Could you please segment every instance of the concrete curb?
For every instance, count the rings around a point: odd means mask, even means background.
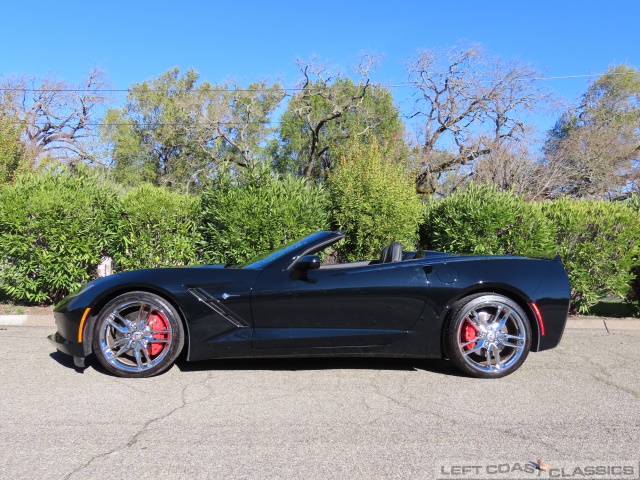
[[[626,331],[633,330],[640,331],[640,319],[628,318],[622,318],[590,317],[586,318],[578,317],[569,317],[566,327],[568,329],[592,329],[603,330],[608,332],[617,331]]]
[[[52,314],[48,315],[0,315],[0,326],[36,326],[40,327],[49,326],[55,329],[56,325],[54,320],[54,316]]]
[[[614,331],[630,331],[628,330],[640,331],[640,319],[628,318],[585,317],[580,317],[570,316],[566,328],[569,329],[578,329],[599,330],[611,332]],[[41,327],[50,327],[54,330],[56,327],[53,315],[0,315],[0,326],[18,326]]]

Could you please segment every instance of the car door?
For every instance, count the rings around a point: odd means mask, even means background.
[[[365,264],[330,266],[315,270],[301,271],[294,267],[284,270],[265,270],[256,281],[251,296],[254,330],[252,338],[252,348],[259,349],[272,348],[355,347],[388,345],[405,336],[417,321],[424,307],[427,293],[427,278],[424,269],[418,263],[409,261],[390,264],[369,265]]]

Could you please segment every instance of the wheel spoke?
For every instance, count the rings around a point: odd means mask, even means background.
[[[504,346],[506,347],[513,348],[520,350],[522,350],[524,347],[521,345],[508,342],[502,339],[500,339],[500,343]]]
[[[171,330],[152,330],[148,333],[151,335],[162,334],[170,334],[171,332]]]
[[[520,336],[508,334],[504,334],[500,335],[501,340],[502,339],[511,339],[520,341],[524,341],[524,336]]]
[[[464,349],[466,347],[472,344],[474,344],[479,340],[478,337],[475,337],[475,338],[467,342],[460,344],[460,347]]]
[[[126,327],[130,329],[131,323],[131,321],[130,321],[119,314],[120,313],[116,311],[114,312],[113,313],[114,317],[121,321]]]
[[[475,310],[470,310],[466,317],[466,318],[476,329],[485,332],[487,331],[488,326],[486,322],[482,316]]]
[[[150,343],[170,343],[171,341],[171,339],[167,338],[157,338],[150,336],[145,336],[145,339]]]
[[[476,346],[473,348],[469,350],[463,351],[462,353],[467,356],[471,354],[472,353],[476,352],[481,349],[484,348],[485,342],[484,340],[479,340]]]
[[[111,319],[106,320],[107,325],[108,325],[117,331],[122,334],[127,334],[131,331],[127,328],[117,324]]]
[[[142,360],[140,352],[141,348],[139,347],[141,347],[139,342],[136,342],[135,346],[134,347],[134,354],[138,369],[138,370],[142,370],[143,368]]]
[[[497,324],[494,321],[495,328],[494,326],[494,331],[500,331],[505,325],[509,318],[511,314],[511,310],[507,307],[501,306],[499,310],[495,316]],[[504,315],[501,318],[500,315],[502,314]]]
[[[126,344],[125,346],[120,348],[115,354],[115,356],[116,358],[121,356],[123,354],[131,349],[132,340],[130,339],[128,339]]]
[[[491,356],[490,349],[491,348],[487,348],[485,351],[486,363],[487,368],[490,370],[492,370]]]
[[[144,303],[142,303],[139,310],[138,314],[137,323],[139,327],[137,328],[141,329],[145,328],[149,319],[151,315],[152,309],[150,306],[145,316],[143,316],[145,309],[148,305]]]
[[[520,350],[523,349],[524,336],[519,336],[508,334],[504,334],[499,337],[499,342],[506,347],[515,348]],[[507,340],[515,340],[515,342],[510,342]]]
[[[151,359],[149,355],[149,353],[146,348],[141,345],[141,350],[144,355],[146,363],[146,367],[148,368],[149,367],[151,363]]]
[[[114,348],[120,347],[125,344],[129,341],[129,338],[121,338],[117,340],[112,344],[107,347],[113,351]]]
[[[501,367],[501,361],[500,352],[499,348],[495,345],[493,345],[493,354],[495,361],[495,367],[496,369],[500,369]]]

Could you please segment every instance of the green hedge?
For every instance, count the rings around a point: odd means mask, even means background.
[[[227,171],[222,171],[213,183],[204,189],[202,196],[202,221],[203,251],[205,261],[215,263],[241,263],[257,255],[274,249],[305,235],[328,227],[328,222],[325,190],[319,185],[305,186],[303,180],[287,174],[282,177],[277,176],[268,166],[262,165],[245,172],[241,180],[236,179]]]
[[[640,294],[637,276],[640,271],[640,202],[636,199],[621,203],[562,199],[551,202],[529,203],[511,193],[497,192],[494,188],[475,186],[442,200],[422,204],[416,199],[411,182],[401,166],[384,161],[376,144],[350,146],[329,175],[330,192],[318,185],[305,186],[302,180],[291,176],[279,177],[266,166],[257,166],[240,179],[223,170],[200,196],[186,196],[157,187],[142,186],[124,193],[84,169],[73,173],[63,169],[50,173],[19,176],[12,185],[0,185],[0,296],[19,302],[36,303],[55,301],[93,277],[102,255],[112,255],[120,269],[128,269],[206,263],[238,263],[330,225],[347,230],[347,237],[339,253],[343,261],[375,257],[390,241],[402,241],[407,249],[413,246],[421,216],[420,241],[428,248],[459,253],[540,256],[560,253],[571,279],[573,307],[584,312],[601,297],[630,295],[630,285],[636,286],[636,299]]]
[[[157,186],[143,185],[128,192],[120,198],[118,216],[115,227],[117,234],[112,237],[111,248],[117,268],[125,270],[185,265],[200,263],[199,250],[202,242],[199,230],[200,198],[183,195]]]
[[[499,192],[493,187],[471,185],[467,190],[441,200],[428,201],[425,205],[424,222],[420,231],[421,244],[427,248],[457,253],[495,255],[499,254],[520,255],[535,257],[555,254],[557,249],[553,241],[555,234],[554,226],[545,216],[538,205],[530,203],[510,192]]]
[[[82,172],[71,175],[67,170],[53,174],[21,176],[13,185],[5,185],[0,190],[0,289],[3,295],[17,301],[28,302],[40,302],[55,301],[88,280],[103,254],[108,253],[108,246],[114,234],[113,224],[117,201],[114,191],[100,183],[96,177]]]
[[[625,298],[629,294],[631,282],[635,278],[631,271],[640,265],[640,225],[637,212],[624,203],[597,201],[561,199],[541,205],[544,212],[557,228],[555,242],[571,280],[573,307],[584,313],[601,298],[609,296]]]
[[[623,203],[564,199],[538,203],[529,203],[509,192],[498,192],[489,186],[471,186],[468,190],[438,201],[429,201],[425,206],[425,221],[421,229],[421,242],[428,248],[458,253],[479,254],[510,254],[536,257],[559,253],[570,278],[572,308],[584,313],[602,297],[626,297],[640,267],[640,224],[637,211]]]
[[[631,298],[639,303],[639,309],[640,307],[640,266],[636,266],[633,270],[633,274],[635,275],[635,279],[632,285],[632,293]],[[637,212],[638,217],[640,217],[640,194],[637,194],[631,198],[628,205]],[[638,241],[640,242],[640,238]]]
[[[384,159],[381,150],[373,138],[370,142],[353,144],[347,147],[328,176],[331,205],[331,215],[334,228],[345,230],[345,239],[337,245],[339,259],[349,261],[377,258],[384,247],[393,241],[398,241],[407,249],[414,250],[418,239],[418,227],[421,221],[422,205],[415,192],[415,183],[403,165]]]

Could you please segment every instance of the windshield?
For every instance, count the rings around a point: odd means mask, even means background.
[[[299,248],[305,249],[304,248],[317,242],[318,238],[324,236],[326,232],[318,232],[301,239],[298,239],[283,246],[279,246],[274,250],[258,255],[244,263],[237,266],[238,268],[257,269],[261,269],[270,263],[286,256]]]

